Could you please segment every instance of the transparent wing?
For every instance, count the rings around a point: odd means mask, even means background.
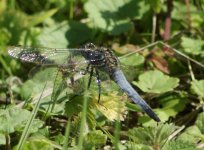
[[[67,64],[65,63],[69,63],[69,65],[74,65],[74,63],[86,63],[87,61],[82,57],[81,52],[85,50],[83,49],[68,49],[50,48],[44,48],[46,47],[40,48],[29,47],[19,46],[13,46],[8,48],[8,53],[13,57],[21,60],[27,62],[32,62],[37,64],[46,65],[58,65],[56,66]]]

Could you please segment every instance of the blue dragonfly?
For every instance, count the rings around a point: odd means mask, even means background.
[[[19,46],[13,46],[8,48],[8,53],[13,57],[21,60],[27,62],[32,62],[41,65],[56,67],[60,68],[61,70],[65,70],[69,72],[79,72],[84,75],[89,74],[88,88],[90,87],[93,74],[95,74],[97,79],[98,87],[98,100],[100,100],[101,87],[100,76],[100,71],[106,73],[110,78],[112,80],[122,89],[132,101],[140,106],[142,110],[146,112],[151,118],[160,123],[159,117],[155,114],[151,108],[139,94],[135,90],[127,80],[122,70],[121,69],[119,59],[116,57],[111,49],[103,47],[97,47],[92,43],[88,43],[83,46],[84,47],[78,48],[61,49],[57,48],[44,48],[46,47],[39,48]]]

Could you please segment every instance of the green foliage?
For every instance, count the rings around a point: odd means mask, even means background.
[[[91,25],[98,28],[103,31],[113,35],[117,35],[133,30],[133,25],[131,21],[130,23],[130,19],[136,19],[134,18],[140,19],[149,8],[149,6],[144,4],[146,3],[145,2],[141,0],[135,1],[129,0],[125,1],[121,0],[115,0],[111,1],[107,0],[103,1],[93,0],[89,0],[85,5],[85,10],[88,14],[88,16],[91,20]]]
[[[1,0],[0,5],[0,104],[0,149],[21,149],[25,150],[36,149],[50,150],[57,149],[116,149],[123,150],[127,149],[134,150],[155,150],[159,149],[166,150],[186,150],[203,149],[204,137],[204,115],[203,111],[204,89],[204,58],[204,43],[203,39],[204,35],[203,26],[204,22],[203,1],[192,1],[136,0],[75,0],[65,1],[61,0],[29,1]],[[98,87],[96,83],[96,75],[92,78],[90,87],[87,91],[88,75],[83,77],[79,72],[71,73],[64,68],[60,70],[51,67],[33,68],[35,64],[24,63],[9,57],[6,47],[10,45],[23,45],[37,47],[41,46],[57,48],[78,48],[86,42],[92,42],[98,45],[112,48],[119,56],[120,66],[128,80],[153,109],[163,123],[158,124],[144,113],[137,105],[133,104],[119,88],[106,74],[100,73],[101,83],[101,98],[98,103]],[[164,42],[151,43],[155,40],[164,41],[163,35],[167,35],[168,28],[171,36]],[[58,63],[62,61],[68,55],[63,55]],[[86,68],[85,64],[81,63],[79,68]],[[50,60],[55,60],[56,56],[49,56]],[[173,7],[168,3],[173,2]]]

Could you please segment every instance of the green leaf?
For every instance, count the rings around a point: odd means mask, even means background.
[[[95,0],[90,0],[86,2],[84,8],[86,12],[87,12],[89,17],[92,22],[93,26],[101,29],[113,35],[118,35],[124,32],[127,32],[133,29],[133,25],[129,18],[133,19],[135,18],[140,19],[149,8],[149,6],[145,5],[145,2],[141,0],[134,1],[130,0],[122,1],[124,0],[105,0],[101,1]]]
[[[204,98],[204,91],[203,93],[204,89],[204,80],[193,80],[191,83],[191,91],[195,94],[199,96],[200,98]]]
[[[165,143],[169,136],[176,128],[177,127],[172,124],[160,124],[157,126],[158,125],[147,127],[141,128],[143,127],[135,128],[128,130],[127,136],[136,144],[143,144],[147,146],[156,147],[154,146],[160,147]]]
[[[6,138],[4,134],[0,133],[0,145],[5,145],[6,143]]]
[[[97,130],[90,132],[85,136],[85,140],[84,138],[86,145],[85,143],[85,147],[89,148],[102,145],[106,143],[107,137],[107,135],[103,134],[104,133],[100,130]]]
[[[164,114],[165,112],[166,118],[164,118],[166,119],[162,118],[167,121],[170,116],[174,117],[180,112],[184,110],[186,106],[189,102],[189,100],[187,96],[186,97],[186,93],[181,93],[177,94],[171,93],[168,95],[166,95],[166,94],[161,97],[158,98],[158,101],[162,107],[163,108],[158,111],[163,111]]]
[[[177,140],[173,141],[169,141],[166,143],[162,149],[163,150],[197,150],[196,146],[192,142],[188,142],[181,140]]]
[[[60,48],[65,48],[68,46],[75,46],[84,42],[91,39],[92,37],[92,33],[91,31],[86,25],[79,22],[71,21],[67,22],[63,22],[59,24],[56,24],[50,27],[45,28],[41,34],[39,38],[39,42],[43,45],[45,46],[49,45],[49,47]],[[47,45],[44,45],[45,44]]]
[[[202,40],[189,38],[187,37],[182,37],[182,42],[181,44],[184,49],[185,52],[190,54],[197,55],[204,54],[204,41]]]
[[[204,125],[204,112],[203,112],[199,114],[196,120],[195,125],[191,126],[186,129],[184,133],[182,133],[179,137],[179,139],[189,142],[196,143],[199,141],[200,141],[204,142],[204,127],[203,129]]]
[[[162,5],[163,7],[164,5],[163,6],[164,0],[148,0],[147,2],[150,4],[155,13],[160,13],[161,9],[162,9]]]
[[[4,110],[0,110],[0,123],[1,121],[0,128],[0,132],[6,134],[13,133],[16,129],[17,128],[20,126],[25,125],[26,122],[28,118],[31,114],[30,112],[26,110],[13,107],[11,107],[9,108]]]
[[[203,135],[204,137],[204,112],[203,112],[199,114],[196,120],[195,125],[198,126],[198,127]]]
[[[25,145],[24,143],[22,150],[51,150],[58,149],[62,149],[62,147],[56,143],[42,136],[32,136],[34,137],[30,137],[26,143],[25,141]]]
[[[51,9],[51,10],[44,12],[39,13],[32,16],[28,17],[28,27],[31,27],[43,22],[45,20],[53,15],[57,12],[57,9]]]
[[[124,58],[120,59],[120,61],[122,65],[133,66],[137,66],[143,64],[145,59],[144,58],[143,56],[138,54],[137,52],[136,54],[129,56],[126,58]]]
[[[169,77],[169,76],[163,74],[162,72],[156,70],[154,71],[148,71],[144,73],[139,76],[139,81],[137,82],[133,81],[133,84],[139,87],[142,91],[146,92],[159,94],[164,93],[170,91],[171,91],[176,87],[178,86],[179,80],[178,78]]]

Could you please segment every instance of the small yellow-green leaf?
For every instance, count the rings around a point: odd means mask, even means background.
[[[42,12],[36,15],[32,16],[27,19],[29,19],[28,26],[31,27],[32,27],[40,23],[41,23],[46,19],[50,17],[57,12],[57,9],[51,9],[51,10],[44,12]]]

